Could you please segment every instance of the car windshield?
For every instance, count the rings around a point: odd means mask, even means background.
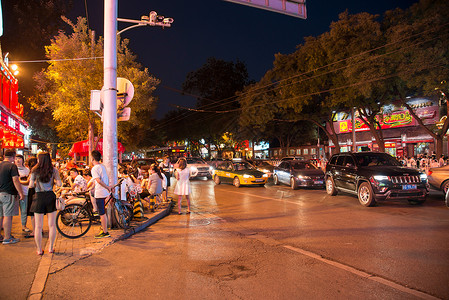
[[[294,162],[296,163],[292,163],[291,165],[294,170],[313,169],[316,169],[316,167],[310,163],[300,162]]]
[[[401,166],[400,162],[399,162],[391,156],[386,154],[385,155],[379,154],[366,154],[358,153],[354,155],[357,161],[357,165],[360,166]]]
[[[134,163],[140,166],[145,165],[149,165],[155,162],[151,160],[138,160]]]
[[[254,167],[250,164],[246,162],[240,162],[236,163],[233,163],[234,169],[235,170],[237,171],[242,170],[254,169]]]
[[[202,164],[206,163],[201,159],[197,158],[188,158],[186,160],[188,165],[189,164]]]

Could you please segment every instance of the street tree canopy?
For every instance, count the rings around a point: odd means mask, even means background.
[[[55,127],[61,140],[66,141],[74,141],[88,138],[88,127],[98,135],[101,131],[101,123],[100,118],[90,111],[90,90],[100,90],[103,85],[103,60],[99,58],[95,59],[77,60],[77,58],[103,57],[103,38],[94,39],[93,32],[87,28],[86,19],[79,17],[76,24],[64,19],[71,27],[73,32],[69,34],[61,31],[46,48],[46,55],[50,62],[48,67],[35,75],[37,86],[38,94],[31,99],[34,108],[42,111],[50,109],[55,123]],[[124,145],[133,147],[136,142],[136,136],[132,133],[135,128],[141,126],[137,114],[151,115],[155,107],[156,99],[151,95],[160,81],[150,74],[147,68],[143,69],[141,65],[136,61],[136,56],[129,50],[127,40],[118,40],[117,51],[117,76],[127,78],[134,84],[135,94],[130,106],[132,111],[130,121],[118,123],[118,138]]]

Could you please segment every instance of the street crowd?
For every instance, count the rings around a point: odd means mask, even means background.
[[[66,162],[52,161],[49,152],[41,152],[35,157],[30,157],[25,161],[23,155],[16,155],[15,150],[4,150],[4,155],[0,164],[0,234],[2,230],[4,235],[0,235],[0,241],[4,245],[19,243],[20,239],[12,235],[12,225],[13,217],[20,215],[21,230],[24,238],[34,238],[36,245],[36,255],[43,255],[42,240],[44,215],[47,215],[49,244],[48,252],[53,254],[56,237],[56,218],[58,207],[58,198],[69,198],[73,195],[86,194],[90,197],[94,210],[100,217],[101,227],[100,231],[94,238],[102,238],[109,237],[107,215],[105,209],[105,200],[113,191],[111,187],[105,166],[101,163],[101,153],[96,150],[91,152],[92,158],[92,168],[79,169],[74,160]],[[160,202],[167,199],[170,182],[172,164],[167,156],[161,164],[152,164],[147,175],[138,168],[135,174],[125,167],[119,169],[119,177],[123,179],[120,190],[120,197],[125,201],[129,192],[139,193],[141,197],[149,202]],[[174,174],[177,181],[174,192],[178,197],[178,214],[181,214],[181,206],[182,196],[186,196],[187,204],[187,214],[190,214],[190,174],[185,158],[180,158],[175,165],[176,169]]]

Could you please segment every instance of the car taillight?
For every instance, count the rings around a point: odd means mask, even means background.
[[[427,176],[430,176],[433,172],[429,170],[427,173]]]

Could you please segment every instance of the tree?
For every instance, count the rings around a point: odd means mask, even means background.
[[[63,27],[64,23],[61,17],[70,9],[71,5],[68,1],[48,0],[39,0],[35,1],[23,0],[18,0],[14,1],[2,1],[4,23],[4,33],[1,38],[2,50],[10,53],[9,58],[16,61],[23,61],[43,59],[45,55],[45,51],[44,46],[49,44],[52,37]],[[35,91],[32,75],[43,67],[41,63],[29,63],[20,65],[19,84],[20,93],[19,94],[19,102],[24,105],[24,117],[30,124],[32,128],[33,136],[37,134],[39,138],[48,141],[57,141],[57,136],[52,126],[49,126],[52,122],[51,114],[33,110],[27,100]]]
[[[189,93],[198,95],[197,102],[197,108],[207,111],[215,110],[220,111],[232,110],[228,113],[219,114],[212,112],[202,113],[199,118],[197,113],[191,118],[189,118],[189,124],[196,130],[190,130],[196,134],[197,141],[204,139],[207,144],[214,144],[220,156],[221,152],[221,145],[223,142],[223,133],[228,132],[236,134],[238,130],[238,113],[234,110],[239,108],[239,104],[235,98],[236,92],[240,91],[249,83],[248,74],[245,64],[238,60],[234,63],[214,58],[209,58],[203,66],[197,70],[189,72],[183,85],[183,91]]]
[[[406,107],[422,128],[436,140],[436,153],[439,158],[443,151],[443,140],[449,127],[449,107],[448,103],[449,81],[449,43],[447,23],[449,16],[449,2],[442,0],[423,0],[404,11],[399,9],[387,12],[384,22],[387,40],[390,45],[387,51],[393,52],[388,63],[396,69],[396,76],[390,80],[393,87],[390,92],[402,105]],[[407,102],[407,98],[415,96],[441,97],[442,108],[441,112],[447,117],[440,128],[435,124],[426,124],[425,118],[421,118]]]
[[[100,118],[90,111],[90,90],[101,89],[103,82],[103,63],[102,59],[90,60],[79,60],[75,58],[86,57],[101,57],[103,52],[103,42],[102,38],[97,39],[93,38],[93,32],[87,28],[86,19],[80,17],[75,24],[64,18],[74,31],[70,34],[61,31],[46,48],[47,58],[52,60],[47,68],[35,75],[39,94],[31,99],[33,106],[42,111],[51,111],[55,123],[55,127],[61,140],[69,141],[84,139],[88,136],[89,131],[92,137],[101,126]],[[117,73],[119,77],[125,77],[133,83],[135,90],[133,101],[129,105],[132,110],[131,119],[127,122],[118,122],[118,137],[126,145],[132,146],[138,143],[134,135],[130,134],[140,123],[137,115],[143,114],[151,115],[155,105],[155,98],[150,95],[159,83],[157,79],[149,74],[148,68],[143,69],[127,46],[128,40],[118,41],[117,50]],[[72,59],[74,60],[58,61],[62,59]]]

